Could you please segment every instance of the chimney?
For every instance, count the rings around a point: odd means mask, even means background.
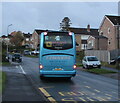
[[[88,23],[87,28],[87,32],[90,32],[90,25]]]

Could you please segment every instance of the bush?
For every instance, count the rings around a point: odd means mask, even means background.
[[[6,60],[6,55],[4,54],[2,54],[2,62],[8,62],[7,58]]]
[[[6,46],[4,42],[2,44],[2,53],[0,53],[0,57],[2,57],[2,62],[8,62],[8,60],[6,58]]]
[[[85,56],[84,51],[77,51],[76,53],[77,59],[82,60],[84,56]]]

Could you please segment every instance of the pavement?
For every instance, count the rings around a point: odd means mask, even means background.
[[[110,70],[117,72],[118,73],[106,74],[101,74],[101,75],[115,79],[120,80],[120,70],[114,69],[115,68],[104,67],[102,66],[103,69]]]
[[[33,102],[37,101],[35,102],[42,102],[40,101],[44,102],[44,101],[43,97],[36,92],[35,89],[34,90],[31,84],[27,79],[25,75],[25,74],[9,71],[7,70],[10,69],[10,68],[4,67],[3,68],[7,75],[7,80],[5,89],[2,95],[2,103],[17,101],[22,102],[27,101],[25,102],[30,102],[35,101]],[[11,68],[12,69],[12,66]]]
[[[111,70],[116,72],[120,72],[120,70],[115,69],[113,68],[102,66],[101,68],[108,70]]]

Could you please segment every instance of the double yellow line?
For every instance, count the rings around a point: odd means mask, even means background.
[[[55,99],[43,88],[39,88],[39,89],[47,98],[51,103],[57,103]]]

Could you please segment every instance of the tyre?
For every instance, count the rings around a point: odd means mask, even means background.
[[[101,69],[101,66],[98,66],[98,69]]]
[[[14,61],[14,59],[11,60]]]
[[[41,77],[40,75],[40,79],[43,80],[46,78],[42,76]]]
[[[85,68],[84,65],[81,67]]]
[[[86,67],[86,69],[90,69],[89,65],[86,65],[85,69]]]
[[[65,79],[70,80],[71,80],[71,77],[68,77]]]
[[[83,67],[86,69],[88,69],[88,66],[86,65]]]

